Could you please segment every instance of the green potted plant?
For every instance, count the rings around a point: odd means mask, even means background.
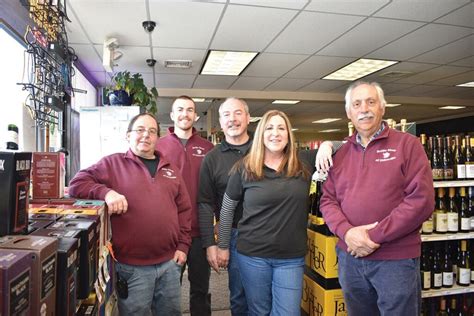
[[[144,83],[141,73],[136,73],[132,74],[128,71],[124,71],[122,72],[117,72],[112,78],[113,84],[108,93],[109,101],[111,105],[138,105],[142,111],[156,114],[157,110],[157,104],[156,100],[158,96],[158,92],[155,87],[148,89]]]

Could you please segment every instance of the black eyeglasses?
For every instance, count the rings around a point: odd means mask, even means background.
[[[145,128],[137,128],[139,129],[131,130],[130,131],[130,132],[134,132],[141,136],[142,135],[146,132],[148,132],[148,134],[152,136],[156,136],[158,134],[158,130],[154,128],[147,129]]]

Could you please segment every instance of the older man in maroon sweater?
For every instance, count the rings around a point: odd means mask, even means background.
[[[419,315],[421,303],[421,285],[419,267],[419,261],[421,242],[419,231],[421,225],[432,213],[434,206],[434,192],[430,166],[422,146],[416,137],[390,128],[382,120],[386,104],[383,91],[377,83],[356,82],[347,89],[346,96],[346,113],[358,132],[347,139],[347,143],[335,154],[333,167],[324,186],[320,207],[329,229],[340,238],[337,247],[339,270],[339,280],[342,287],[349,315],[354,316],[381,315]]]
[[[74,197],[105,200],[109,210],[112,229],[112,242],[116,260],[118,303],[120,315],[150,315],[150,311],[155,315],[181,315],[180,294],[180,273],[186,259],[191,240],[190,234],[191,226],[191,204],[187,190],[178,168],[172,164],[159,152],[154,149],[158,136],[158,125],[156,119],[151,114],[140,114],[131,119],[126,136],[131,148],[125,153],[119,153],[104,157],[96,164],[79,172],[70,183],[69,192]]]

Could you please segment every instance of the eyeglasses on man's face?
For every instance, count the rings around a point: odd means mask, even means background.
[[[132,130],[130,130],[130,132],[134,132],[138,135],[144,135],[146,131],[150,136],[157,136],[158,132],[158,130],[154,128],[150,128],[148,129],[140,127],[139,128]]]

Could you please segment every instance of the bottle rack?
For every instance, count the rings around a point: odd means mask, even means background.
[[[469,293],[474,292],[474,285],[468,286],[466,287],[455,284],[451,288],[447,288],[424,290],[422,292],[422,298],[426,298],[459,294]],[[472,232],[462,233],[460,232],[456,233],[438,234],[434,233],[429,235],[421,235],[422,242],[440,241],[457,240],[470,239],[474,239],[474,231]],[[463,187],[474,186],[474,180],[457,180],[453,181],[438,181],[434,182],[434,188],[447,187]]]

